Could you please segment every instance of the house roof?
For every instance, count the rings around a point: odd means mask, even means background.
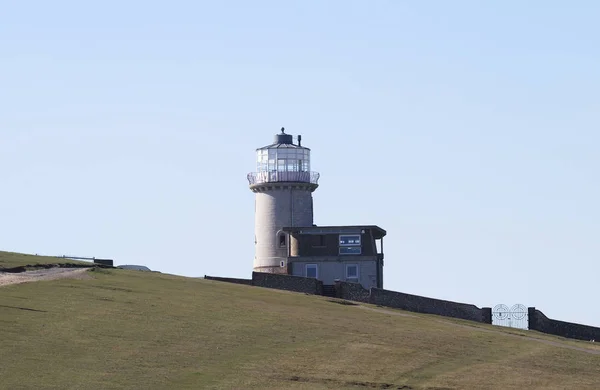
[[[371,230],[375,239],[381,239],[388,233],[383,229],[376,225],[346,225],[344,226],[321,226],[299,227],[284,227],[282,230],[289,233],[310,234],[354,234],[361,233],[362,230]]]

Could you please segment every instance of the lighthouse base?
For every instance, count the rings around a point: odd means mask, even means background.
[[[283,274],[287,275],[288,273],[288,269],[287,265],[286,265],[282,267],[280,266],[268,266],[254,267],[253,270],[255,272],[267,273],[278,274]]]

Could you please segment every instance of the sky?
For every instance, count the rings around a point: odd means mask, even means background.
[[[600,326],[598,303],[600,266],[600,186],[598,180],[600,131],[600,3],[593,1],[403,1],[395,0],[115,1],[91,2],[57,1],[4,1],[0,11],[0,250],[29,253],[112,258],[116,264],[142,264],[161,272],[189,276],[251,277],[254,252],[254,197],[245,176],[255,169],[255,148],[269,144],[282,126],[312,149],[312,169],[322,174],[314,195],[316,225],[377,224],[386,230],[384,289],[492,307],[498,304],[535,306],[551,318]]]

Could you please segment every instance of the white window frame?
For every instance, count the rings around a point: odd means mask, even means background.
[[[362,244],[362,239],[361,234],[340,234],[338,238],[338,242],[340,246],[361,246]],[[358,238],[358,243],[350,243],[342,244],[340,243],[342,238],[343,237],[355,237],[357,236]]]
[[[339,255],[344,256],[357,256],[362,254],[362,248],[358,246],[340,246],[339,249]],[[342,253],[345,247],[346,248],[358,249],[358,252],[356,253]]]
[[[308,268],[311,267],[311,268],[314,267],[315,271],[315,278],[318,279],[318,273],[319,275],[318,269],[318,265],[314,263],[310,263],[312,264],[306,264],[305,267],[305,273],[306,277],[310,277],[308,275]]]
[[[347,264],[345,265],[346,273],[346,279],[356,279],[358,280],[360,276],[359,265],[355,263],[350,263],[352,264]],[[349,267],[356,267],[356,276],[354,277],[349,276],[348,271]]]

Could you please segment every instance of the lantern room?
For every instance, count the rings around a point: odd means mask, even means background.
[[[283,127],[280,134],[276,134],[273,144],[260,148],[256,149],[257,161],[257,165],[256,172],[248,173],[248,178],[250,185],[274,182],[304,182],[317,184],[319,174],[310,170],[310,149],[306,147],[301,146],[301,135],[297,137],[297,144],[294,144],[293,135],[285,133],[285,129]]]

